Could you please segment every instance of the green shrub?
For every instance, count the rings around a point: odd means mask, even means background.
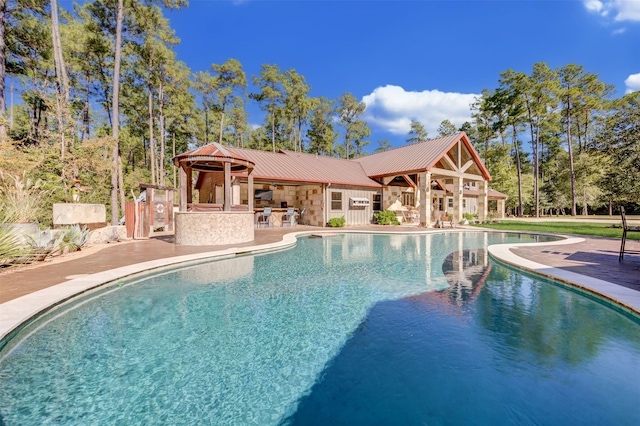
[[[375,219],[378,224],[382,225],[386,225],[390,224],[395,225],[399,225],[399,222],[394,211],[384,210],[384,211],[380,211],[379,213],[374,214]]]
[[[341,218],[332,218],[328,221],[328,225],[331,227],[344,227],[346,222],[345,218],[343,217],[339,217]]]

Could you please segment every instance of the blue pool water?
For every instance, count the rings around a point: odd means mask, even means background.
[[[345,234],[323,239],[300,238],[295,248],[271,254],[241,257],[177,269],[113,287],[34,323],[0,353],[0,424],[256,424],[260,425],[445,424],[640,424],[640,323],[636,317],[559,286],[503,267],[489,260],[485,249],[489,244],[534,240],[528,235],[471,233],[410,235]]]

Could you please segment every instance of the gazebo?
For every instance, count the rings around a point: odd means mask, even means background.
[[[254,214],[253,198],[249,196],[246,205],[240,204],[236,205],[232,204],[231,175],[246,175],[249,193],[253,195],[253,172],[255,164],[251,161],[236,154],[217,143],[212,143],[200,148],[175,156],[172,161],[179,169],[179,210],[175,215],[175,243],[183,245],[216,245],[242,243],[254,240]],[[222,204],[204,203],[193,203],[193,171],[220,174],[220,180],[224,182],[224,195]]]

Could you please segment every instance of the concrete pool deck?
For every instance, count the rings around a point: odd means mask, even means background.
[[[173,243],[173,235],[166,235],[143,240],[134,240],[108,244],[98,248],[92,247],[85,250],[31,266],[0,270],[0,340],[22,323],[48,307],[62,302],[77,294],[130,275],[179,263],[234,256],[239,253],[267,251],[295,245],[296,235],[323,232],[395,232],[408,233],[478,231],[483,229],[472,227],[460,227],[453,230],[427,229],[410,226],[374,226],[343,228],[339,230],[299,225],[293,228],[260,229],[255,231],[255,241],[225,246],[178,246]],[[564,282],[603,296],[640,314],[640,254],[626,254],[622,262],[617,261],[621,241],[617,239],[579,236],[555,242],[495,245],[490,250],[491,255],[503,262]],[[627,240],[627,249],[640,251],[640,241]]]

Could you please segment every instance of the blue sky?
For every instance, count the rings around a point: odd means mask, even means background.
[[[168,11],[167,15],[181,42],[177,49],[179,59],[187,63],[193,72],[209,70],[212,63],[222,63],[229,58],[238,58],[249,77],[258,74],[262,64],[277,64],[282,71],[292,68],[304,76],[311,87],[310,95],[335,99],[348,91],[368,105],[364,116],[372,130],[370,151],[376,148],[379,140],[388,139],[395,145],[405,144],[411,118],[421,121],[433,138],[440,121],[448,118],[458,126],[470,118],[469,104],[484,88],[496,89],[500,72],[510,69],[530,73],[534,62],[546,62],[552,69],[571,63],[583,65],[586,71],[597,74],[604,83],[615,85],[617,98],[632,90],[640,90],[640,0],[474,1],[308,0],[285,1],[248,0],[191,0],[188,8],[178,11]],[[264,116],[252,100],[248,109],[251,124],[261,124]]]

